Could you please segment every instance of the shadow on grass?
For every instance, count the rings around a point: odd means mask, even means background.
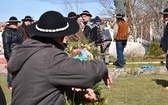
[[[168,81],[167,80],[157,79],[153,79],[153,81],[155,81],[158,85],[162,85],[163,87],[167,87],[168,85]]]

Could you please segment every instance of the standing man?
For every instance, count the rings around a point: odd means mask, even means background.
[[[165,23],[165,26],[163,36],[161,40],[161,45],[163,46],[161,46],[164,52],[165,52],[166,58],[166,68],[168,71],[168,23],[167,25],[168,21],[168,8],[167,8],[162,11],[164,12],[162,12]],[[162,89],[165,91],[168,91],[168,86]]]
[[[113,28],[114,28],[114,38],[116,42],[117,59],[117,65],[116,63],[117,68],[123,68],[124,66],[124,54],[123,54],[125,46],[126,46],[127,42],[128,35],[129,31],[127,30],[129,30],[128,23],[124,20],[122,15],[121,14],[117,14],[116,16],[116,20],[117,19],[115,24]]]
[[[21,20],[23,21],[23,22],[21,26],[20,27],[22,31],[23,40],[25,40],[29,37],[31,36],[28,36],[24,28],[26,27],[24,26],[27,26],[33,23],[34,20],[33,20],[31,16],[25,16],[25,18]]]
[[[18,23],[21,21],[18,21],[16,17],[12,16],[12,18],[11,16],[8,22],[8,24],[5,28],[3,33],[2,34],[2,38],[4,51],[4,55],[6,59],[7,63],[9,61],[11,54],[12,50],[15,46],[19,45],[23,42],[22,38],[22,34],[21,33],[19,29],[18,31]],[[11,90],[12,90],[12,78],[13,78],[11,74],[9,72],[7,73],[7,77],[8,89]]]
[[[90,43],[94,42],[98,40],[98,28],[96,24],[93,23],[95,22],[91,22],[91,19],[92,15],[88,12],[90,11],[85,11],[87,10],[83,11],[80,15],[82,18],[84,22],[83,22],[85,26],[83,31],[84,33],[84,34],[89,41],[89,43]]]
[[[167,25],[168,21],[168,8],[166,8],[166,10],[165,8],[163,12],[162,12],[165,23],[165,25],[162,41],[161,39],[162,43],[162,48],[166,55],[166,67],[168,71],[168,23]]]

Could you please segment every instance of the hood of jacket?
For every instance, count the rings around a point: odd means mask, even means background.
[[[37,40],[31,39],[28,38],[28,39],[23,42],[22,45],[19,45],[12,50],[12,54],[10,60],[8,62],[8,71],[13,74],[15,74],[19,72],[21,68],[28,59],[30,57],[37,52],[45,48],[46,47],[51,47],[55,46],[55,45],[49,42],[47,43],[43,43],[43,42]],[[48,39],[45,39],[46,42],[47,42],[46,40]],[[58,46],[58,43],[57,44]]]

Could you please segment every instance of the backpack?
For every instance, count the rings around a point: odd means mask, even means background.
[[[111,34],[109,29],[104,29],[102,33],[103,41],[112,41],[112,39]]]

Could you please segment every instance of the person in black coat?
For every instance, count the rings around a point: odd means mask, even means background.
[[[91,19],[92,15],[88,12],[90,11],[85,11],[87,10],[83,11],[80,15],[82,17],[84,25],[85,25],[83,31],[84,34],[89,41],[89,43],[95,42],[94,43],[99,40],[98,35],[98,27],[96,23],[95,25],[95,21],[91,21]]]
[[[166,10],[165,8],[163,12],[162,12],[164,20],[165,20],[165,26],[163,36],[161,40],[162,46],[161,46],[166,55],[166,67],[168,71],[168,23],[167,25],[168,21],[168,8],[166,8]]]
[[[165,23],[165,26],[163,36],[161,39],[161,46],[166,56],[166,68],[168,71],[168,23],[167,25],[168,21],[168,8],[167,8],[162,11],[164,12],[162,12]],[[168,91],[168,86],[162,89],[165,91]]]
[[[22,35],[20,30],[18,30],[18,23],[21,21],[18,21],[16,17],[13,16],[11,17],[10,18],[7,25],[6,25],[4,30],[2,34],[2,38],[4,51],[4,55],[6,59],[7,63],[9,61],[11,54],[13,48],[18,45],[22,44],[23,40],[22,39]],[[12,76],[8,71],[7,75],[8,89],[10,89],[11,91],[12,87]]]

